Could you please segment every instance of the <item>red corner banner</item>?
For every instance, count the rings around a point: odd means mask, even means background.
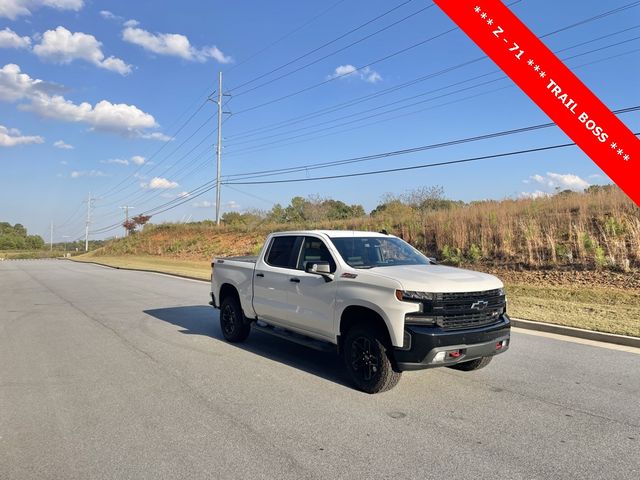
[[[433,0],[506,74],[637,204],[640,205],[640,140],[532,33],[500,0]]]

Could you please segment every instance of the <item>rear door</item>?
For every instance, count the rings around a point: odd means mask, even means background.
[[[276,325],[288,326],[290,316],[289,314],[290,306],[287,300],[287,293],[290,289],[292,275],[294,271],[303,237],[295,235],[278,235],[272,237],[265,254],[259,258],[254,272],[253,285],[253,307],[259,318]]]
[[[300,252],[295,266],[295,270],[290,272],[289,294],[287,298],[289,305],[287,321],[310,334],[330,340],[335,340],[334,322],[335,302],[338,281],[326,282],[322,276],[305,272],[305,264],[320,261],[329,261],[332,273],[336,272],[336,263],[332,255],[322,239],[314,236],[304,236]]]

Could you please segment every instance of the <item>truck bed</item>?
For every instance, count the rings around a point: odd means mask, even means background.
[[[250,263],[255,264],[257,261],[258,257],[256,256],[237,256],[235,257],[225,257],[218,259],[224,261],[228,260],[242,262]]]

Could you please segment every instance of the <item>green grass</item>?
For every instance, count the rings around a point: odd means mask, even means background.
[[[29,251],[15,250],[13,251],[0,251],[0,258],[9,259],[33,259],[52,258],[56,258],[64,256],[64,251],[59,251],[41,250]]]
[[[93,262],[109,266],[141,270],[149,270],[197,278],[209,281],[211,269],[209,261],[179,260],[149,256],[124,256],[120,257],[112,256],[94,256],[88,254],[73,258],[74,261],[85,262]]]
[[[549,286],[506,282],[508,297],[508,309],[511,316],[519,318],[611,333],[640,337],[640,295],[637,291],[612,288],[589,288],[570,286]],[[74,261],[88,261],[113,266],[170,273],[208,280],[210,276],[210,261],[179,260],[150,256],[94,256],[89,254],[73,258]]]
[[[567,286],[546,286],[515,284],[507,284],[509,314],[513,317],[617,334],[640,337],[640,294],[636,291],[608,288],[590,288]]]

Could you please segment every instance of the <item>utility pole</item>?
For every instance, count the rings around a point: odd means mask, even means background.
[[[223,115],[232,113],[223,111],[223,97],[231,95],[223,93],[222,73],[220,70],[218,80],[218,94],[216,103],[217,105],[217,144],[216,153],[217,165],[216,188],[216,224],[220,225],[221,194],[221,167],[222,145],[222,131]]]
[[[72,238],[68,235],[64,235],[62,236],[64,244],[64,249],[65,255],[66,257],[67,246],[68,240],[65,239]]]
[[[91,207],[92,209],[94,199],[91,197],[91,193],[90,192],[88,197],[87,204],[87,217],[85,229],[85,252],[88,252],[88,243],[89,231],[89,227],[91,220]]]
[[[136,207],[128,206],[129,205],[119,207],[125,211],[125,223],[127,223],[129,219],[129,211],[130,207],[132,209]],[[128,230],[125,226],[125,237],[128,236]]]
[[[50,251],[53,251],[53,221],[51,221],[50,228]]]
[[[216,224],[219,225],[220,221],[221,180],[221,168],[222,138],[222,101],[223,97],[222,86],[222,73],[220,70],[219,74],[218,99],[217,103],[218,109],[217,123],[218,121],[217,132],[217,166],[216,189]]]

